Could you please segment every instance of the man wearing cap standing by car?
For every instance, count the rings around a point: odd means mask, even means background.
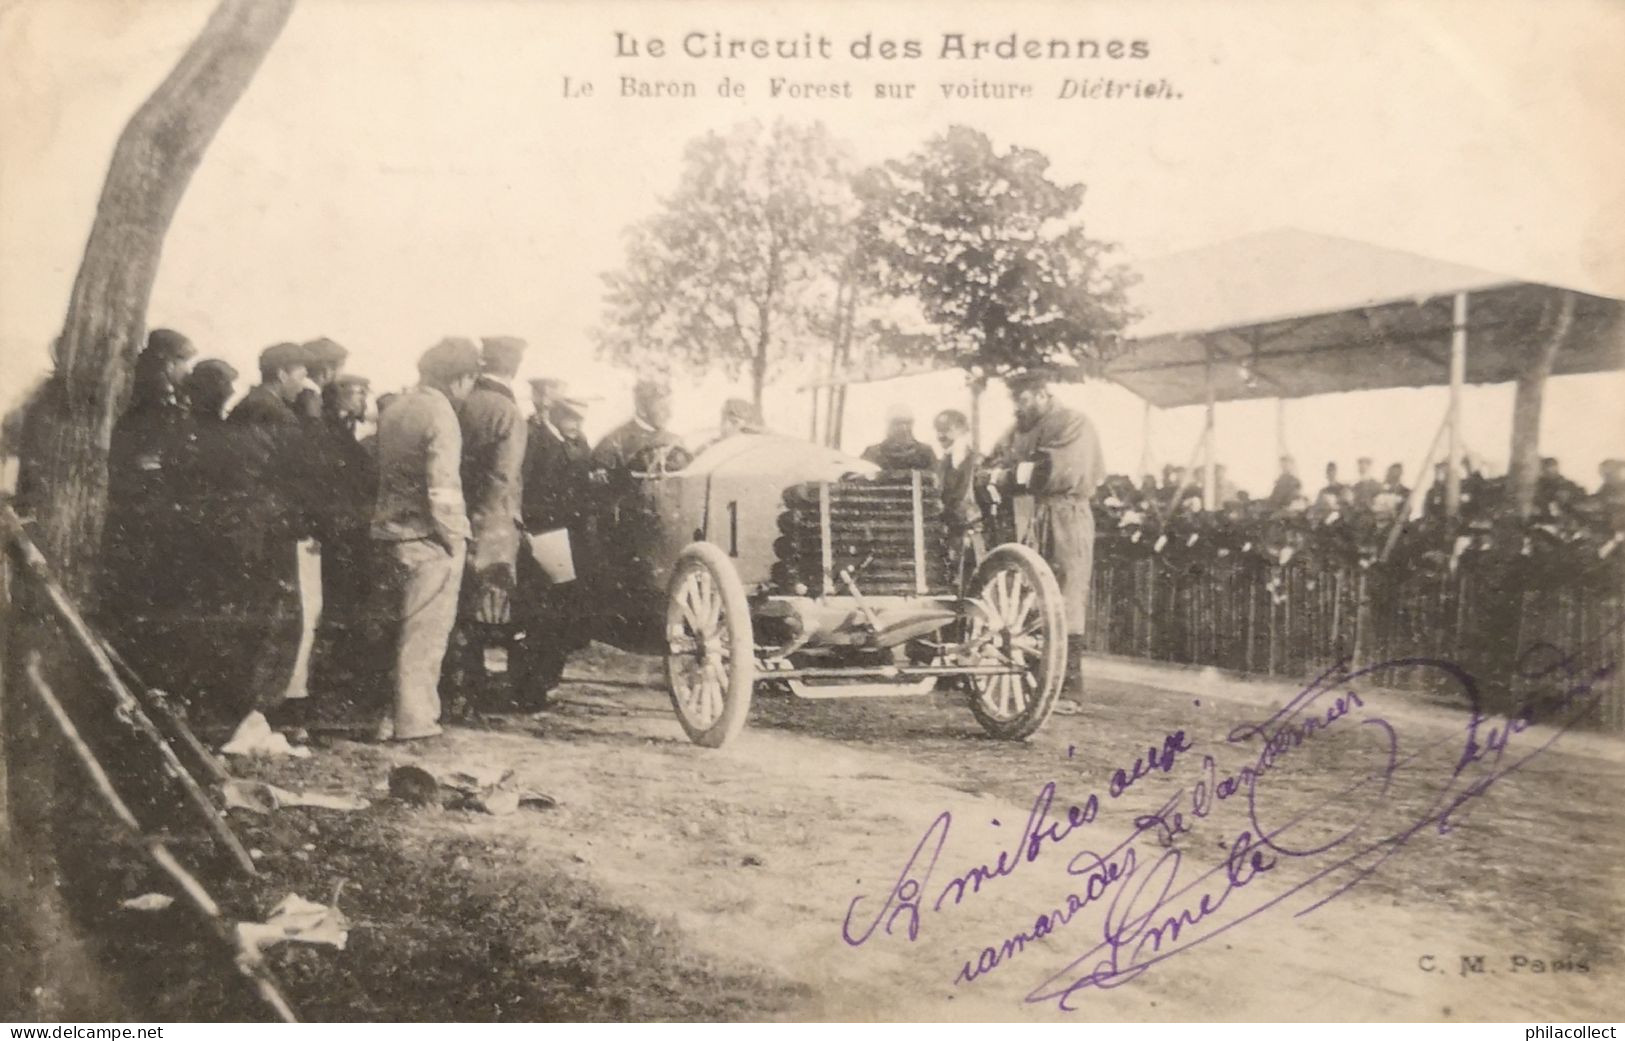
[[[397,632],[393,665],[393,703],[378,724],[378,740],[415,740],[440,734],[439,677],[456,616],[470,532],[461,479],[462,435],[456,408],[471,391],[480,371],[479,350],[467,339],[447,338],[425,352],[419,361],[420,384],[399,396],[380,416],[377,439],[379,487],[370,533],[388,572]]]
[[[1025,524],[1018,523],[1017,538],[1037,551],[1053,569],[1061,589],[1067,623],[1070,672],[1067,682],[1075,698],[1082,695],[1080,666],[1093,559],[1094,525],[1091,498],[1106,472],[1098,434],[1088,418],[1053,399],[1046,374],[1038,370],[1006,378],[1015,406],[1016,425],[993,450],[988,483],[1001,495],[1032,495],[1033,513]]]
[[[517,603],[525,636],[515,670],[515,685],[518,696],[537,707],[560,681],[568,654],[586,645],[589,635],[582,596],[590,581],[582,575],[596,558],[591,545],[594,493],[605,481],[605,472],[596,468],[582,426],[589,405],[559,379],[538,379],[531,382],[535,411],[529,423],[522,502],[523,527],[531,535],[565,531],[576,579],[557,583],[529,553],[521,554]]]

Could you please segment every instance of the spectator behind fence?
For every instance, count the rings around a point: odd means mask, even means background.
[[[455,407],[470,394],[479,372],[479,351],[470,340],[449,337],[425,352],[419,361],[420,384],[399,396],[380,416],[378,439],[379,490],[370,533],[387,570],[397,628],[394,659],[394,701],[375,732],[379,740],[413,740],[441,734],[438,681],[455,618],[471,530],[463,496],[461,476],[462,436]]]
[[[1349,496],[1349,488],[1338,479],[1338,469],[1335,462],[1328,462],[1325,467],[1326,485],[1321,489],[1316,498],[1316,504],[1324,509],[1337,509],[1345,504]]]
[[[1585,496],[1584,490],[1576,483],[1561,473],[1558,460],[1553,457],[1545,457],[1540,460],[1540,469],[1534,492],[1534,508],[1537,515],[1554,516],[1570,512]]]
[[[1283,511],[1289,509],[1301,494],[1301,482],[1296,475],[1296,461],[1289,455],[1284,455],[1279,458],[1280,473],[1267,500],[1269,508],[1274,511]]]
[[[1383,487],[1372,475],[1373,460],[1369,457],[1363,456],[1357,460],[1357,478],[1350,491],[1350,503],[1360,509],[1371,509],[1375,499]]]
[[[1401,464],[1395,462],[1388,467],[1384,480],[1372,500],[1371,507],[1375,513],[1390,516],[1395,515],[1404,509],[1409,499],[1410,491],[1402,482],[1403,468]]]

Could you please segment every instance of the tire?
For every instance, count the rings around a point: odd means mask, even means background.
[[[756,672],[752,623],[745,591],[731,560],[720,548],[704,542],[688,545],[679,556],[668,584],[665,631],[668,690],[679,722],[693,743],[712,748],[721,747],[742,730],[749,712]]]
[[[965,632],[967,649],[984,647],[981,663],[993,664],[1015,659],[1027,669],[1021,677],[967,677],[965,683],[973,715],[988,734],[1000,739],[1025,740],[1038,731],[1052,713],[1065,680],[1068,648],[1062,593],[1050,567],[1032,548],[1017,544],[1004,544],[991,551],[979,566],[966,595],[973,602]]]

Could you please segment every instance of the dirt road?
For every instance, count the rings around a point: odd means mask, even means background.
[[[651,661],[602,651],[576,664],[553,709],[535,716],[494,717],[412,751],[393,751],[348,778],[355,785],[393,762],[499,765],[560,800],[558,808],[497,817],[429,810],[410,813],[403,857],[449,837],[501,853],[458,865],[471,887],[502,890],[559,873],[585,882],[606,901],[650,917],[678,953],[761,992],[735,1014],[791,1018],[974,1019],[1618,1019],[1625,903],[1625,753],[1614,739],[1538,726],[1512,734],[1498,754],[1488,728],[1474,735],[1483,753],[1464,764],[1465,715],[1359,687],[1340,688],[1271,721],[1297,690],[1095,661],[1082,714],[1056,717],[1027,745],[988,741],[955,697],[809,703],[762,695],[740,740],[720,752],[690,746],[673,719]],[[340,783],[359,746],[338,745],[309,769]],[[519,918],[557,912],[541,891],[509,908]],[[1250,724],[1276,735],[1276,752],[1261,757],[1262,735],[1225,737]],[[596,981],[602,991],[641,986],[633,979]],[[1051,805],[1034,809],[1051,782]]]

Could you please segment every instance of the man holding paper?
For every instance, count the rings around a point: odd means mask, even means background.
[[[580,594],[584,583],[572,576],[593,557],[588,549],[595,487],[604,483],[604,472],[594,468],[591,448],[581,430],[588,402],[574,395],[561,379],[539,379],[530,381],[536,410],[529,422],[523,483],[522,516],[529,547],[520,559],[519,592],[515,609],[525,633],[515,664],[515,690],[519,697],[540,700],[559,683],[568,654],[588,643],[587,614]]]

